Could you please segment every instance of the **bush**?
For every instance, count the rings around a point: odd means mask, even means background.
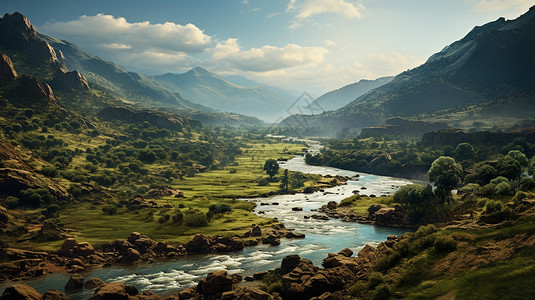
[[[368,280],[366,287],[368,290],[372,290],[382,283],[384,283],[384,279],[382,274],[378,272],[373,272],[369,275]]]
[[[46,176],[49,177],[57,177],[58,175],[58,171],[56,167],[52,166],[46,166],[41,169],[41,173]]]
[[[209,206],[209,212],[211,212],[214,214],[219,214],[231,211],[232,209],[231,207],[225,204],[214,204]]]
[[[186,214],[184,218],[184,222],[186,226],[193,227],[202,227],[207,225],[208,223],[208,219],[206,215],[200,212],[193,212],[195,213]]]
[[[528,197],[529,197],[529,193],[528,195],[527,193],[522,191],[518,191],[513,198],[513,199],[515,202],[519,202]]]
[[[52,204],[48,206],[46,210],[47,215],[52,215],[56,213],[60,210],[60,207],[56,204]]]
[[[269,183],[267,179],[266,178],[262,178],[258,181],[258,185],[261,186],[267,186]]]
[[[378,286],[373,296],[373,299],[376,300],[380,300],[389,299],[392,293],[388,285],[384,284]]]
[[[510,193],[511,189],[511,188],[508,182],[502,182],[498,184],[497,184],[495,188],[495,194],[500,195],[506,195]]]
[[[115,215],[117,212],[117,207],[113,205],[107,205],[101,208],[102,212],[107,215]]]
[[[485,207],[485,213],[491,214],[496,213],[502,211],[502,203],[498,201],[492,200],[488,200]]]
[[[453,238],[449,236],[442,235],[435,238],[434,247],[435,247],[435,251],[440,252],[450,252],[456,249],[457,245]]]
[[[508,179],[502,176],[499,176],[495,178],[490,181],[490,183],[497,185],[501,183],[508,183],[509,181]]]
[[[526,177],[522,177],[520,180],[520,189],[524,191],[528,191],[532,190],[535,186],[535,180],[532,178]]]
[[[4,204],[7,208],[12,209],[16,208],[19,204],[20,201],[19,198],[13,196],[9,196],[4,200]]]
[[[179,210],[177,210],[172,216],[172,222],[175,224],[180,224],[182,223],[184,218],[184,214]]]

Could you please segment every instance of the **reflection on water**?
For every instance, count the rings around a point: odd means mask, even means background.
[[[86,278],[97,277],[107,282],[120,281],[136,286],[140,290],[151,290],[158,293],[171,293],[192,286],[209,272],[224,269],[231,273],[240,273],[246,276],[256,272],[269,270],[280,266],[280,262],[286,255],[297,254],[310,260],[318,266],[329,252],[337,252],[344,248],[349,248],[355,252],[359,251],[366,244],[377,244],[385,239],[389,234],[400,235],[406,230],[353,223],[349,223],[334,219],[326,220],[304,219],[306,215],[314,214],[311,210],[319,208],[330,201],[339,201],[353,194],[352,191],[366,187],[365,194],[386,195],[411,182],[401,179],[360,173],[358,180],[351,180],[345,185],[327,189],[323,192],[318,192],[311,194],[279,195],[265,198],[245,199],[259,204],[278,202],[280,205],[258,205],[255,211],[262,211],[266,217],[278,218],[288,227],[306,235],[306,239],[296,240],[282,240],[280,246],[261,245],[247,248],[241,251],[223,255],[198,255],[179,258],[175,260],[127,266],[117,266],[86,271],[82,275]],[[295,171],[325,175],[339,175],[353,177],[358,173],[334,168],[305,165],[304,157],[297,157],[282,163],[280,167]],[[63,274],[54,274],[24,283],[34,286],[40,293],[52,288],[62,290],[71,275]],[[73,299],[88,299],[93,291],[84,291],[68,295]],[[312,151],[317,151],[321,145],[317,144],[311,146]],[[292,207],[302,207],[304,211],[292,211]],[[4,283],[1,287],[5,287],[9,283]]]

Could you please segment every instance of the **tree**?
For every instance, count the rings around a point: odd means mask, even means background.
[[[276,160],[272,159],[267,159],[264,165],[264,169],[266,172],[270,177],[271,180],[278,172],[279,168],[279,166]]]
[[[471,144],[467,143],[460,143],[456,148],[454,151],[455,153],[455,158],[460,161],[465,160],[473,159],[474,157],[474,150]]]
[[[285,168],[283,177],[281,179],[280,188],[282,191],[286,191],[288,190],[289,180],[289,175],[288,177],[289,171],[286,169]]]
[[[519,178],[522,170],[522,167],[520,163],[516,160],[511,157],[512,156],[507,155],[502,159],[498,162],[498,167],[499,175],[503,176],[509,179],[514,180]]]
[[[428,173],[430,181],[434,183],[436,187],[436,194],[444,203],[451,198],[451,190],[455,188],[461,182],[462,169],[461,165],[452,158],[451,157],[441,156],[433,162],[430,169]]]
[[[527,167],[529,162],[528,159],[525,154],[518,150],[512,150],[508,152],[507,156],[508,156],[519,162],[519,163],[521,166],[522,167]]]

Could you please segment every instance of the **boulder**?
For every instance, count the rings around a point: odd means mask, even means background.
[[[207,253],[210,251],[210,247],[213,242],[213,240],[207,236],[203,234],[196,234],[192,240],[185,245],[187,252],[192,253]]]
[[[351,257],[353,255],[353,251],[348,248],[346,248],[338,252],[338,254],[343,255],[347,257]]]
[[[284,257],[281,263],[281,272],[282,274],[286,274],[290,272],[296,267],[298,266],[301,260],[300,256],[296,254],[292,255],[291,255]]]
[[[104,281],[99,278],[91,278],[85,282],[84,287],[87,289],[95,289],[106,284]]]
[[[39,293],[32,287],[22,284],[13,284],[5,289],[3,293],[1,298],[6,300],[10,299],[17,300],[40,300],[44,297]]]
[[[140,259],[141,255],[139,251],[133,248],[128,248],[123,256],[122,262],[131,263],[138,261]]]
[[[254,287],[244,287],[242,288],[238,288],[234,290],[225,292],[221,295],[221,300],[247,299],[256,300],[271,300],[275,298],[266,292]]]
[[[10,83],[12,81],[18,77],[16,70],[15,72],[14,66],[10,58],[5,54],[1,54],[0,59],[0,86]]]
[[[303,210],[302,207],[294,207],[293,206],[292,211],[302,211]]]
[[[260,227],[261,226],[254,226],[251,231],[251,235],[249,236],[256,237],[260,236],[262,235],[262,231]]]
[[[127,300],[131,297],[127,292],[127,288],[125,284],[121,282],[112,282],[114,283],[109,283],[97,288],[94,294],[90,299],[93,300]]]
[[[79,243],[73,238],[66,238],[62,246],[58,252],[59,256],[74,257],[80,257],[78,256],[86,257],[95,254],[95,250],[93,246],[86,242]]]
[[[78,274],[73,274],[65,286],[65,290],[68,291],[83,289],[84,283],[84,278],[82,275]]]
[[[43,294],[43,300],[69,300],[69,297],[68,297],[62,292],[58,290],[52,289],[50,289]]]
[[[269,244],[273,246],[275,246],[280,245],[280,241],[276,235],[270,234],[270,235],[262,239],[262,244]]]
[[[219,271],[208,274],[206,278],[200,281],[197,286],[197,291],[204,296],[208,298],[209,297],[219,298],[223,292],[230,291],[232,290],[233,282],[233,278],[227,275],[227,271]]]
[[[327,204],[327,208],[331,210],[336,209],[338,205],[337,202],[333,201],[329,201]]]
[[[370,218],[378,211],[382,208],[386,207],[386,205],[382,204],[372,204],[368,209],[369,216]]]

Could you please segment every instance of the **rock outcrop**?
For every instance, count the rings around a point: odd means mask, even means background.
[[[54,79],[51,84],[55,89],[62,90],[70,90],[85,91],[89,90],[89,85],[87,80],[80,72],[76,71],[67,72],[63,70],[60,70],[55,73]]]
[[[18,89],[19,93],[25,99],[22,99],[21,104],[53,105],[58,106],[57,100],[50,86],[46,83],[34,77],[23,75],[19,80],[19,85]]]
[[[59,61],[57,53],[48,43],[41,38],[33,26],[27,18],[18,12],[11,14],[5,14],[3,18],[0,18],[0,45],[10,49],[21,51],[24,53],[27,60],[32,63],[40,63],[45,62],[50,63],[59,69],[66,69],[62,62]]]
[[[18,77],[17,73],[14,68],[14,66],[10,58],[5,54],[1,54],[0,59],[0,86],[5,85],[11,82]]]
[[[1,298],[4,299],[23,300],[21,299],[30,300],[40,300],[44,297],[39,293],[32,287],[27,285],[21,284],[15,284],[6,288],[3,293]]]
[[[213,238],[207,236],[202,234],[196,234],[192,240],[185,245],[188,253],[214,253],[225,252],[238,251],[244,249],[244,243],[241,239],[234,237],[227,237],[217,236]]]
[[[194,120],[190,120],[174,114],[152,111],[139,111],[124,107],[110,107],[102,109],[99,113],[99,116],[104,119],[111,120],[120,120],[130,122],[142,122],[147,121],[152,125],[161,128],[178,131],[182,130],[183,126],[188,124],[194,126],[200,126],[200,122]]]
[[[66,200],[70,199],[70,195],[64,188],[53,182],[44,178],[43,178],[32,172],[24,170],[11,168],[0,168],[0,189],[4,194],[17,195],[22,190],[33,188],[46,188],[57,200]]]

